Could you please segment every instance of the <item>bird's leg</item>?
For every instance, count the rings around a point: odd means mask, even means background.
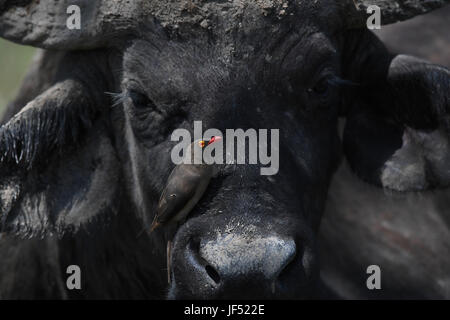
[[[155,220],[152,224],[150,228],[150,233],[151,233],[157,228],[160,226],[160,223],[156,221],[156,218]]]
[[[170,276],[171,268],[171,259],[172,241],[168,239],[166,251],[167,253],[167,274],[168,284],[172,283],[171,282],[171,274]]]

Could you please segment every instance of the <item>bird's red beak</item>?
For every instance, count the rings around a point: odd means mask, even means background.
[[[214,136],[209,140],[208,145],[209,145],[213,143],[221,140],[223,138],[219,136]]]

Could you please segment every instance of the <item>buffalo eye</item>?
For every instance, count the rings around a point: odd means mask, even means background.
[[[319,96],[324,96],[328,93],[330,86],[329,78],[328,77],[324,77],[317,81],[316,84],[312,87],[307,89],[309,94],[313,94]]]
[[[130,90],[128,94],[133,103],[134,106],[138,109],[143,109],[152,108],[152,110],[155,106],[153,102],[144,94],[138,91],[134,90]]]

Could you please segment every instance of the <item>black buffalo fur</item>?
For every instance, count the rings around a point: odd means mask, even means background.
[[[45,110],[37,110],[33,109],[27,110],[19,116],[14,118],[9,122],[0,128],[0,149],[2,154],[0,158],[3,165],[10,165],[12,162],[21,167],[31,169],[35,163],[42,161],[49,153],[55,151],[59,152],[63,146],[72,145],[78,140],[82,132],[92,126],[92,113],[88,111],[83,107],[64,108],[67,110],[52,106],[46,106]]]
[[[90,128],[108,103],[104,92],[108,90],[108,85],[103,70],[107,68],[108,60],[102,50],[93,50],[88,53],[82,52],[69,52],[57,59],[58,65],[58,72],[49,80],[53,85],[29,103],[18,113],[0,128],[0,172],[9,172],[15,168],[19,170],[29,170],[38,165],[47,163],[49,154],[60,155],[62,150],[76,146],[85,132]],[[86,63],[87,56],[91,63]]]

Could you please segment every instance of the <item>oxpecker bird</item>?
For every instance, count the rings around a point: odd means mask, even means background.
[[[221,136],[214,136],[209,140],[197,140],[192,143],[185,156],[182,163],[177,165],[170,174],[165,187],[159,200],[154,220],[150,228],[150,233],[160,226],[165,227],[171,226],[176,229],[179,223],[185,220],[187,216],[201,198],[206,190],[214,171],[213,165],[203,163],[203,151],[206,146],[221,140]],[[169,236],[167,247],[168,280],[170,284],[170,257],[172,242]],[[191,158],[186,159],[187,155]]]

